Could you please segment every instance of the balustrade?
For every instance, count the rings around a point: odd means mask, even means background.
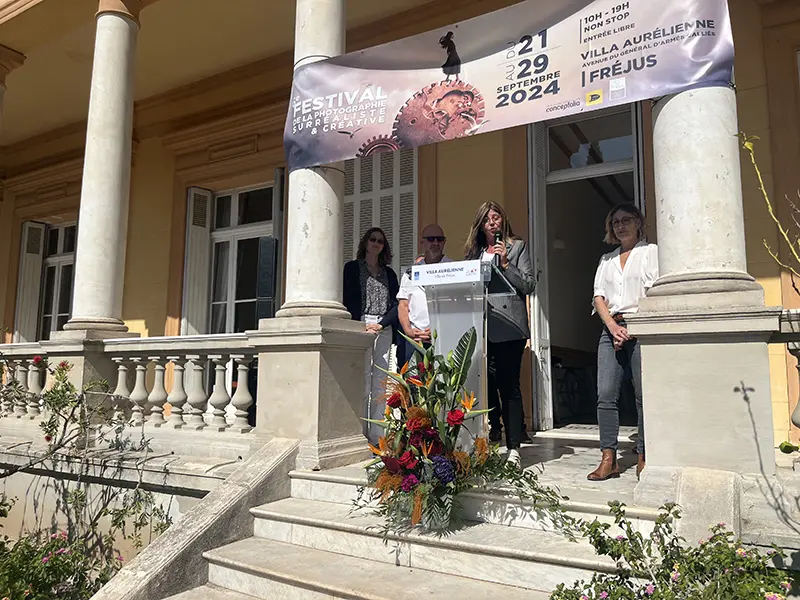
[[[0,414],[7,417],[38,419],[42,415],[42,396],[45,386],[47,371],[45,359],[37,348],[35,353],[16,353],[12,356],[0,355],[0,362],[6,383],[17,382],[17,387],[21,393],[16,398],[9,393],[4,394],[0,403]]]

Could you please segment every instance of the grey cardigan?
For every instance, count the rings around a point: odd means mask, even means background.
[[[509,245],[508,254],[509,265],[504,269],[500,269],[507,280],[517,291],[517,296],[489,295],[488,300],[487,329],[487,337],[490,342],[502,342],[529,338],[530,332],[526,301],[527,296],[533,292],[535,287],[535,277],[526,243],[521,240],[516,240]]]

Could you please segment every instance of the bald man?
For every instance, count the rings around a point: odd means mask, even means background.
[[[424,287],[412,284],[410,268],[403,274],[397,298],[398,302],[398,317],[405,335],[423,345],[430,344],[431,340],[430,321]],[[423,256],[417,260],[414,264],[434,264],[442,262],[452,262],[450,258],[444,255],[446,238],[441,227],[435,224],[430,224],[423,229],[420,241]],[[407,343],[404,362],[410,359],[413,354],[413,346]]]

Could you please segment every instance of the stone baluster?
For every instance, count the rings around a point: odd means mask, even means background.
[[[796,367],[798,371],[798,375],[800,375],[800,342],[788,342],[788,349],[795,359],[797,359]],[[791,415],[791,422],[795,427],[800,428],[800,401],[799,399]]]
[[[41,416],[41,406],[40,408],[42,390],[41,377],[41,373],[39,365],[32,360],[28,369],[28,388],[29,392],[27,404],[27,414],[31,419],[35,419]]]
[[[232,355],[231,357],[235,362],[237,370],[237,385],[236,390],[232,398],[232,404],[236,410],[235,413],[235,419],[231,429],[238,432],[245,433],[251,431],[252,429],[248,422],[248,408],[253,404],[253,398],[249,390],[249,384],[248,380],[249,372],[249,366],[252,361],[252,357],[241,355]]]
[[[148,397],[148,405],[150,412],[146,419],[148,423],[154,426],[159,427],[166,422],[163,416],[164,408],[168,395],[165,386],[165,369],[164,358],[157,356],[152,357],[147,357],[149,361],[154,363],[155,369],[155,373],[153,387]]]
[[[167,421],[167,426],[176,429],[182,428],[184,424],[183,411],[183,406],[187,403],[188,396],[185,390],[184,379],[185,365],[187,361],[181,357],[174,356],[166,358],[173,364],[173,384],[166,401],[171,405],[171,413]]]
[[[15,403],[14,413],[17,418],[21,418],[27,415],[27,403],[28,381],[28,369],[25,361],[15,361],[16,369],[16,379],[19,383],[19,388],[23,393],[20,398],[17,399]]]
[[[115,423],[123,423],[126,419],[126,409],[131,396],[131,392],[128,386],[128,365],[125,359],[121,357],[115,357],[111,360],[117,364],[117,382],[116,387],[113,393],[113,400],[114,410],[113,419]]]
[[[146,386],[146,365],[141,358],[133,358],[132,361],[134,363],[136,371],[134,388],[130,395],[130,400],[132,404],[132,419],[131,421],[133,425],[140,425],[144,423],[144,413],[148,398]]]
[[[188,388],[187,401],[189,408],[184,415],[185,429],[200,430],[206,427],[203,417],[207,405],[208,399],[205,389],[205,378],[204,357],[200,355],[190,355],[186,357],[189,362],[190,367],[188,381]]]
[[[5,385],[8,386],[11,382],[16,380],[16,372],[14,367],[10,361],[3,361],[3,370],[5,374]],[[14,407],[13,401],[7,394],[2,397],[2,405],[0,405],[0,410],[4,416],[12,414]]]
[[[212,395],[209,398],[209,403],[214,409],[211,421],[209,427],[218,431],[223,431],[228,428],[225,418],[225,409],[231,401],[231,397],[228,393],[226,385],[226,375],[227,357],[223,355],[213,355],[208,358],[214,362],[215,378]]]

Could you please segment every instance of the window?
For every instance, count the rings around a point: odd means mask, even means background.
[[[273,233],[273,187],[262,187],[216,194],[213,199],[213,218],[211,236],[211,281],[209,334],[241,332],[258,328],[259,319],[273,317],[276,310],[277,243]]]
[[[345,192],[343,248],[345,261],[353,260],[356,256],[360,239],[369,228],[376,227],[383,229],[393,254],[393,267],[399,277],[401,270],[413,264],[418,249],[417,230],[417,151],[412,149],[405,149],[395,152],[387,152],[345,162]]]
[[[77,227],[74,223],[49,227],[45,231],[45,241],[39,325],[39,340],[48,340],[53,332],[60,331],[71,317],[74,275],[74,263]]]

